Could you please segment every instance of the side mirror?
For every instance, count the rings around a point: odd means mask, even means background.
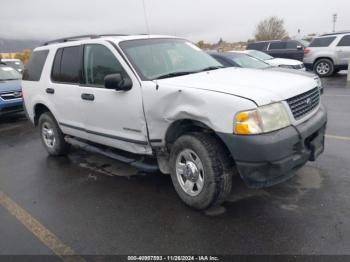
[[[118,91],[127,91],[131,89],[132,87],[132,83],[131,79],[127,78],[123,78],[123,77],[120,73],[116,73],[114,74],[110,74],[104,77],[104,84],[105,88],[110,89],[114,89]]]
[[[297,50],[303,50],[303,47],[300,45],[298,45],[297,48]]]

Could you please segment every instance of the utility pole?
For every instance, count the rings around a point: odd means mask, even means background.
[[[333,32],[337,31],[336,30],[336,24],[338,16],[336,12],[334,15],[333,13]]]

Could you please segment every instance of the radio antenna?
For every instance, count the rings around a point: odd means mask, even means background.
[[[150,30],[148,20],[146,6],[145,0],[142,0],[143,5],[144,17],[146,26],[147,34],[150,35]]]

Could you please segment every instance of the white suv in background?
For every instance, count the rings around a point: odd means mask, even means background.
[[[51,156],[66,154],[70,144],[123,161],[146,171],[160,170],[163,174],[170,174],[177,193],[186,204],[198,209],[205,209],[223,202],[231,191],[232,175],[238,172],[248,186],[257,188],[274,185],[289,178],[308,161],[313,161],[324,151],[324,138],[327,119],[326,111],[322,104],[318,86],[312,78],[290,73],[239,68],[223,68],[217,61],[190,42],[183,39],[165,36],[147,36],[143,35],[117,36],[89,36],[70,38],[53,41],[35,49],[23,76],[23,90],[26,109],[32,122],[38,126],[43,144]]]
[[[316,73],[321,77],[325,77],[330,76],[342,70],[347,70],[350,57],[350,32],[343,32],[339,33],[327,34],[314,38],[310,45],[304,51],[304,63],[307,68],[314,71]]]

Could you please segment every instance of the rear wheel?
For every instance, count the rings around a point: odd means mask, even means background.
[[[70,145],[65,141],[64,136],[52,114],[48,112],[46,112],[41,115],[39,119],[39,125],[42,143],[50,155],[56,156],[65,154],[69,151]]]
[[[220,204],[226,199],[230,192],[232,183],[232,175],[234,168],[227,154],[219,141],[215,138],[207,134],[201,133],[194,133],[192,134],[184,135],[177,139],[171,150],[170,162],[171,170],[171,176],[175,189],[182,200],[188,205],[200,210],[206,209]]]
[[[334,71],[334,66],[333,62],[329,59],[321,59],[317,61],[314,66],[314,72],[321,77],[327,77],[333,75]]]

